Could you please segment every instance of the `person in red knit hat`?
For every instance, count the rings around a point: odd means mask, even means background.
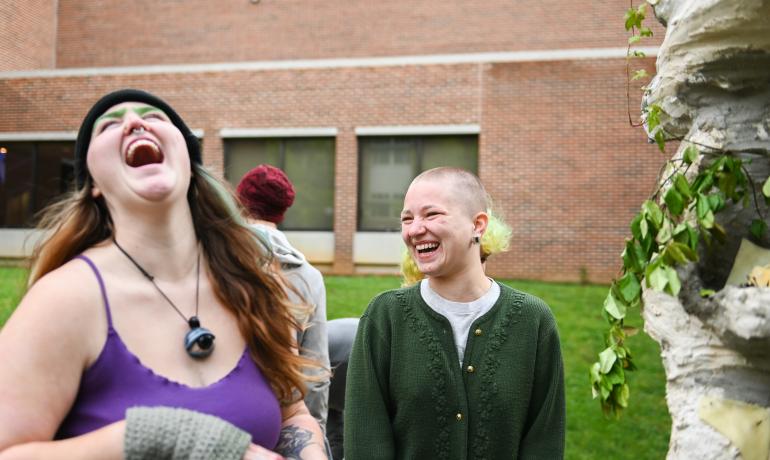
[[[284,172],[280,169],[267,164],[263,164],[254,168],[244,175],[237,187],[237,193],[241,201],[249,212],[249,220],[266,222],[269,227],[274,228],[283,221],[285,212],[294,203],[295,195],[294,187]]]
[[[290,298],[294,303],[307,304],[312,308],[308,318],[298,318],[306,327],[297,337],[300,354],[320,362],[328,370],[329,364],[326,312],[326,294],[322,274],[308,262],[304,255],[290,244],[284,233],[277,229],[277,225],[281,223],[288,208],[294,203],[295,191],[291,181],[281,169],[266,164],[262,164],[252,169],[243,176],[236,189],[238,197],[248,212],[247,220],[254,230],[258,232],[269,242],[275,259],[293,289],[287,289]],[[328,377],[320,381],[308,381],[305,402],[309,410],[324,430],[326,425],[329,389],[329,381]],[[316,380],[321,375],[317,369],[308,369],[306,373],[312,373]]]

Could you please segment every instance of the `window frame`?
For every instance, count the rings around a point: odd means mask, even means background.
[[[332,214],[330,227],[287,228],[283,222],[277,225],[278,229],[284,232],[334,232],[335,197],[336,193],[335,181],[336,177],[336,160],[337,150],[336,129],[334,129],[335,135],[330,135],[331,131],[327,128],[311,128],[306,130],[296,129],[269,129],[261,130],[239,129],[223,129],[221,133],[223,144],[223,162],[225,179],[235,188],[240,178],[226,178],[230,163],[232,146],[227,144],[233,141],[279,141],[279,163],[277,167],[286,172],[286,142],[294,140],[331,140],[332,192]]]
[[[478,171],[479,151],[479,130],[471,124],[467,129],[457,129],[453,131],[448,129],[436,129],[432,127],[382,127],[360,128],[356,129],[358,154],[358,164],[357,173],[358,177],[357,186],[356,232],[369,233],[400,232],[400,225],[397,220],[394,228],[386,228],[368,229],[362,228],[363,210],[363,202],[362,198],[364,173],[363,148],[365,140],[378,139],[388,139],[393,142],[398,138],[415,139],[416,163],[416,171],[411,180],[425,170],[423,167],[425,151],[423,142],[426,138],[457,137],[474,137],[476,141],[476,167]]]

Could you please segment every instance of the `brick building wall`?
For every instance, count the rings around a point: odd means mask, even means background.
[[[56,16],[56,0],[3,0],[0,4],[0,72],[5,71],[54,68],[55,64]]]
[[[192,128],[204,130],[204,162],[220,175],[223,169],[222,128],[321,126],[337,128],[335,164],[335,273],[353,272],[353,239],[356,229],[358,154],[355,127],[386,125],[443,125],[476,124],[480,125],[479,173],[502,212],[514,229],[513,251],[490,261],[490,271],[494,276],[538,279],[607,281],[616,272],[628,223],[654,182],[660,160],[654,148],[645,144],[642,133],[626,124],[625,65],[623,58],[584,61],[522,62],[488,64],[426,65],[262,71],[192,72],[151,75],[121,75],[0,79],[0,89],[5,107],[0,116],[0,131],[77,130],[82,117],[97,96],[119,87],[140,87],[159,94],[180,112]]]
[[[14,0],[0,4],[0,18],[11,26],[0,28],[0,137],[3,133],[76,131],[88,107],[102,94],[121,87],[138,87],[159,94],[178,110],[192,128],[203,130],[203,162],[221,176],[225,167],[222,128],[335,128],[334,273],[351,273],[355,270],[354,249],[358,218],[359,156],[356,128],[378,126],[470,125],[479,127],[479,173],[514,232],[512,251],[490,260],[489,272],[499,277],[606,282],[616,274],[629,221],[652,188],[661,159],[654,146],[646,145],[642,131],[627,124],[625,59],[617,52],[627,41],[621,25],[626,1],[590,2],[488,0],[465,2],[397,0],[386,2],[263,0],[255,4],[246,0],[70,1]],[[373,63],[378,57],[450,55],[439,62],[401,60]],[[492,60],[471,53],[506,52],[509,56]],[[223,67],[206,63],[236,63],[244,60],[260,64]],[[165,65],[163,72],[143,67],[110,68],[111,66]],[[631,113],[638,114],[638,91],[632,91]],[[314,66],[313,59],[348,59]],[[654,24],[656,38],[650,44],[660,43],[663,29]],[[655,62],[650,58],[638,62],[652,72]],[[541,54],[511,57],[511,52],[537,52]],[[471,56],[471,61],[452,60],[451,55]],[[571,49],[581,56],[554,56]],[[602,56],[592,57],[579,49],[590,49]]]
[[[513,229],[511,252],[490,259],[489,270],[515,278],[534,278],[548,280],[574,280],[606,281],[617,275],[624,240],[629,234],[629,223],[653,187],[662,159],[655,146],[646,144],[642,130],[628,125],[625,101],[625,70],[623,60],[583,61],[489,65],[485,71],[480,162],[480,175]],[[639,111],[638,95],[630,103],[633,112]]]
[[[362,57],[614,47],[624,46],[623,14],[629,3],[625,0],[569,2],[562,0],[473,0],[461,2],[429,0],[352,1],[262,0],[255,4],[247,0],[129,0],[66,0],[59,3],[57,63],[60,68],[161,64]],[[661,28],[651,20],[649,24],[661,38]]]

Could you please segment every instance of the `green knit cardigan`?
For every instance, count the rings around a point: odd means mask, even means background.
[[[382,293],[372,301],[360,321],[348,368],[345,410],[345,460],[409,459],[563,459],[565,428],[565,405],[562,360],[556,323],[548,307],[542,300],[500,284],[501,295],[490,311],[475,321],[471,327],[461,368],[449,321],[430,308],[421,297],[418,283],[411,287]]]

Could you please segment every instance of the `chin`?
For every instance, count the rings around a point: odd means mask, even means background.
[[[152,186],[143,188],[142,190],[137,190],[136,194],[148,201],[157,202],[165,201],[174,196],[180,194],[175,192],[175,188],[170,184],[153,184]]]

